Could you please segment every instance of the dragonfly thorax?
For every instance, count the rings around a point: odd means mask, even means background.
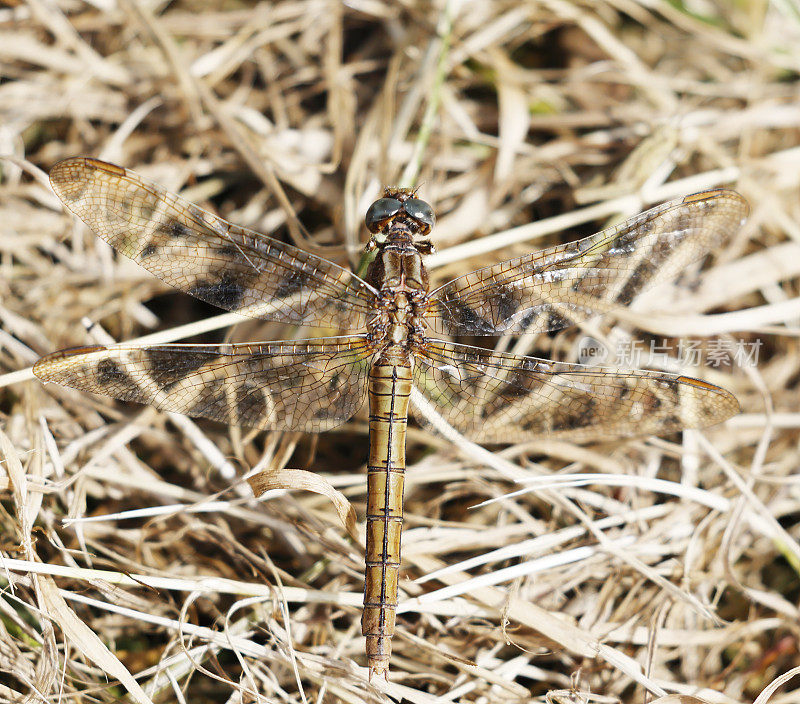
[[[421,328],[423,316],[428,306],[428,276],[422,260],[422,255],[403,225],[396,223],[391,228],[388,241],[379,246],[378,254],[368,270],[367,280],[378,292],[378,313],[370,331],[373,339],[391,345],[397,345],[408,348]]]

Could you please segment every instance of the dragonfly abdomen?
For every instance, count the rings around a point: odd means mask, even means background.
[[[368,466],[368,496],[367,500],[364,609],[362,617],[362,633],[366,638],[366,652],[370,673],[385,674],[388,670],[398,597],[398,580],[401,556],[400,547],[403,518],[403,499],[405,460],[405,444],[409,399],[411,388],[411,366],[379,362],[373,365],[369,375],[370,431],[370,450]]]

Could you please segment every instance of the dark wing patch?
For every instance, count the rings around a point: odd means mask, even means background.
[[[215,301],[215,305],[230,310],[237,310],[245,294],[244,285],[235,276],[222,272],[218,280],[200,281],[186,292],[201,300],[208,301]]]

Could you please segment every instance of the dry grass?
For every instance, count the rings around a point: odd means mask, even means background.
[[[0,163],[0,341],[3,468],[0,701],[25,701],[352,702],[512,702],[644,702],[668,693],[694,694],[712,702],[751,702],[769,683],[798,664],[800,381],[800,18],[791,3],[631,0],[456,3],[420,2],[290,0],[253,4],[95,2],[24,0],[0,8],[0,154],[11,155]],[[234,475],[256,467],[313,469],[342,492],[364,518],[365,414],[323,437],[257,432],[186,419],[40,384],[27,371],[40,354],[102,338],[97,322],[117,341],[155,333],[163,340],[273,340],[302,334],[285,326],[219,316],[114,254],[61,208],[44,175],[60,157],[89,154],[124,164],[241,224],[290,239],[354,267],[365,235],[360,217],[383,183],[418,182],[440,216],[431,268],[435,280],[591,231],[660,200],[730,184],[751,200],[753,216],[701,272],[626,320],[604,321],[599,335],[677,345],[678,335],[708,333],[707,350],[725,340],[760,344],[758,365],[704,365],[692,371],[737,393],[743,414],[709,432],[584,446],[546,440],[488,451],[416,429],[410,435],[402,600],[390,682],[366,682],[359,619],[363,573],[361,545],[348,538],[329,499],[310,492],[274,490],[257,501]],[[573,359],[580,329],[515,344],[545,356]],[[797,677],[771,695],[773,704],[799,701]],[[293,210],[311,239],[285,215]]]

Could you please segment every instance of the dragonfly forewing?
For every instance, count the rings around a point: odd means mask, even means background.
[[[435,332],[456,335],[490,335],[558,330],[630,303],[644,288],[675,279],[689,264],[712,252],[740,226],[748,212],[747,202],[734,191],[716,190],[690,196],[661,205],[589,237],[486,267],[454,279],[433,291],[426,321]]]
[[[121,167],[94,159],[80,157],[59,162],[50,172],[51,183],[58,197],[99,236],[124,255],[132,259],[166,283],[209,303],[246,316],[294,324],[337,328],[344,331],[361,332],[375,312],[375,290],[354,274],[327,260],[257,232],[231,224]]]

